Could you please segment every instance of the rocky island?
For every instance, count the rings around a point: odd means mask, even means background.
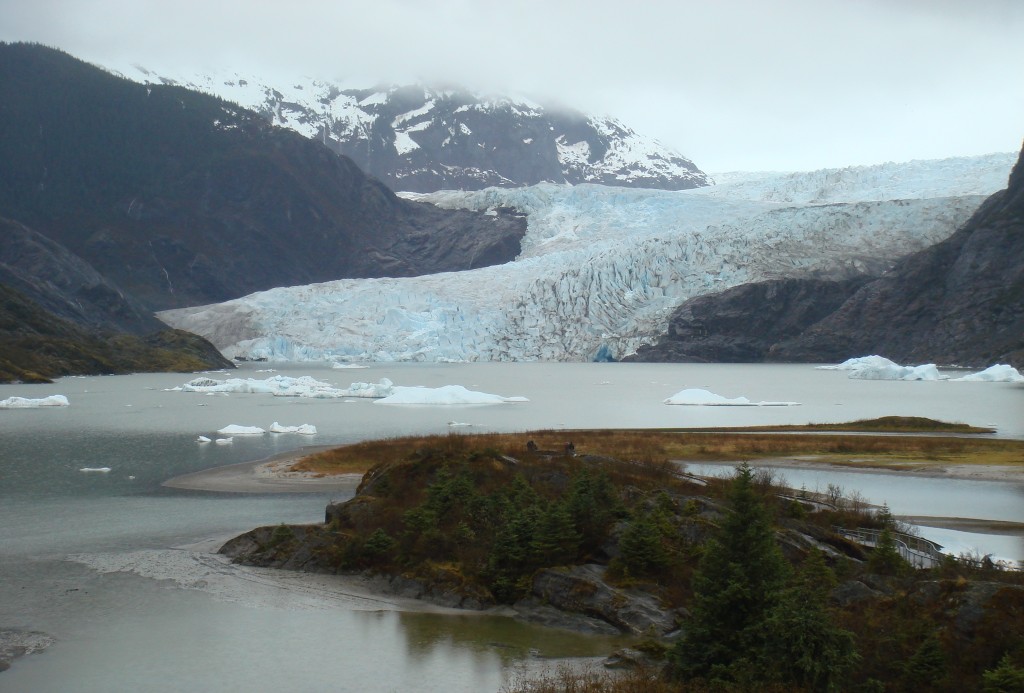
[[[353,499],[328,505],[324,524],[257,528],[228,542],[220,551],[246,564],[325,573],[362,573],[384,592],[467,609],[487,609],[582,632],[625,634],[634,637],[637,649],[622,656],[660,680],[738,683],[751,674],[749,656],[763,662],[798,662],[791,667],[759,670],[762,680],[798,690],[902,680],[922,658],[935,656],[940,690],[980,689],[982,672],[1020,671],[1023,642],[1024,580],[1011,566],[935,554],[924,568],[913,569],[897,551],[905,528],[882,509],[854,501],[779,488],[772,476],[742,464],[733,480],[693,478],[671,459],[779,457],[812,450],[836,458],[869,452],[884,465],[899,459],[961,459],[966,448],[977,460],[1020,459],[1019,442],[945,437],[734,434],[686,432],[572,432],[573,442],[561,431],[523,435],[442,436],[385,441],[320,452],[292,468],[342,472],[369,466]],[[875,531],[875,547],[851,540],[847,529]],[[826,648],[817,658],[800,660],[804,648]],[[733,644],[710,647],[708,638]],[[782,629],[768,640],[765,629]]]

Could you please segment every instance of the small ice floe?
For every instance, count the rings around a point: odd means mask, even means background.
[[[211,442],[211,438],[201,435],[197,437],[196,442],[202,444],[206,444]]]
[[[463,422],[458,422],[454,420],[447,422],[447,426],[452,428],[459,427],[469,427],[474,424]]]
[[[392,405],[397,404],[410,405],[459,405],[498,404],[530,401],[523,397],[508,397],[469,390],[459,385],[447,385],[436,388],[394,386],[394,394],[375,401],[374,404]]]
[[[368,367],[364,365],[352,363],[332,362],[331,368],[336,369],[364,369]]]
[[[34,399],[33,398],[11,397],[0,401],[0,408],[31,408],[61,406],[69,406],[69,401],[67,397],[63,395],[52,395],[47,397]]]
[[[1024,382],[1024,376],[1015,368],[1006,364],[997,364],[979,372],[952,379],[953,381],[984,382]]]
[[[704,389],[690,388],[681,391],[664,400],[664,404],[675,405],[700,406],[799,406],[799,402],[777,402],[771,401],[753,402],[745,397],[728,398]]]
[[[107,473],[111,472],[111,467],[96,467],[98,468],[90,467],[85,467],[78,470],[81,472],[86,473]]]
[[[874,355],[863,357],[853,358],[834,366],[819,366],[818,369],[849,371],[848,377],[852,379],[875,380],[930,381],[944,380],[948,377],[940,374],[935,364],[927,364],[915,366],[902,366],[884,357]]]
[[[227,445],[233,443],[233,437],[228,437],[226,438],[218,438],[214,441],[216,445]]]
[[[254,426],[248,426],[232,424],[216,431],[218,434],[226,436],[234,436],[238,435],[245,436],[256,436],[263,435],[267,432],[262,428]]]
[[[269,430],[272,433],[284,434],[289,433],[304,435],[315,435],[317,431],[316,427],[311,424],[304,424],[297,426],[284,426],[275,421],[271,426]]]

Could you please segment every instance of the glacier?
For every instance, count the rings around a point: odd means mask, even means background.
[[[723,176],[719,185],[682,191],[544,184],[534,186],[407,195],[443,207],[487,211],[510,206],[527,215],[528,227],[520,256],[512,263],[470,271],[405,278],[344,280],[265,291],[218,304],[165,311],[158,315],[168,325],[201,334],[228,356],[274,360],[386,361],[583,361],[621,358],[663,334],[671,311],[689,298],[760,280],[801,276],[841,278],[860,273],[881,273],[902,256],[946,238],[967,219],[987,196],[1004,187],[1017,154],[1007,153],[947,160],[808,172]]]

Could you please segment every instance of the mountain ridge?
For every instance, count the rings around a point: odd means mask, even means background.
[[[588,115],[567,107],[548,107],[523,97],[485,95],[460,87],[414,84],[356,87],[305,77],[272,83],[260,77],[233,72],[171,75],[136,65],[109,68],[114,72],[143,83],[181,85],[214,94],[260,112],[271,123],[295,130],[353,159],[361,168],[397,190],[415,192],[529,185],[544,182],[577,184],[586,183],[673,190],[687,189],[710,184],[710,178],[685,157],[657,141],[645,138],[613,117]]]
[[[398,198],[382,183],[362,173],[352,161],[288,130],[273,127],[256,114],[225,101],[177,87],[136,84],[54,50],[30,44],[4,44],[0,46],[0,158],[6,162],[0,178],[0,215],[25,225],[68,250],[149,310],[223,300],[261,289],[355,276],[402,276],[476,267],[513,258],[526,225],[516,215],[499,210],[490,216],[464,211],[453,213]]]

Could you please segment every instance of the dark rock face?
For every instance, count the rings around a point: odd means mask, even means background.
[[[1024,367],[1024,157],[1013,169],[1007,189],[990,197],[964,226],[944,241],[901,260],[881,277],[863,277],[833,282],[816,279],[790,279],[743,285],[712,295],[695,298],[679,307],[670,319],[668,333],[656,344],[643,348],[627,360],[650,361],[783,362],[834,362],[857,356],[879,354],[900,362],[983,367],[999,362]]]
[[[600,565],[579,565],[560,568],[541,570],[533,578],[532,593],[558,609],[595,617],[616,627],[622,632],[638,635],[650,634],[665,635],[678,627],[676,614],[663,608],[656,596],[646,591],[613,587],[604,580],[605,567]]]
[[[166,329],[143,336],[106,329],[86,329],[51,312],[21,293],[0,282],[0,382],[46,382],[56,377],[75,374],[105,374],[162,371],[188,372],[213,368],[233,368],[231,364],[206,339],[178,330]]]
[[[87,262],[69,251],[61,245],[17,222],[0,217],[0,283],[16,290],[54,316],[89,329],[109,329],[138,331],[164,329],[165,325],[137,302],[126,296],[123,291],[98,272]]]
[[[741,285],[716,294],[700,296],[684,303],[671,315],[668,331],[656,344],[641,347],[634,356],[626,357],[625,361],[658,362],[763,362],[773,346],[781,341],[797,336],[836,309],[860,287],[868,281],[869,277],[857,277],[849,280],[836,282],[817,279],[794,279],[774,280]]]
[[[91,266],[106,282],[149,311],[215,302],[278,286],[305,284],[348,277],[401,276],[466,269],[511,260],[518,252],[526,220],[510,212],[490,216],[471,212],[450,212],[397,198],[384,184],[363,174],[352,161],[294,133],[268,125],[261,116],[218,99],[176,87],[134,84],[48,48],[23,44],[3,45],[0,53],[0,215],[19,221]]]
[[[769,359],[777,361],[833,361],[866,354],[881,354],[901,362],[933,362],[978,367],[1001,363],[1024,367],[1024,152],[1011,173],[1007,189],[990,197],[963,227],[944,241],[902,260],[888,273],[858,290],[843,306],[798,337],[773,347]]]

